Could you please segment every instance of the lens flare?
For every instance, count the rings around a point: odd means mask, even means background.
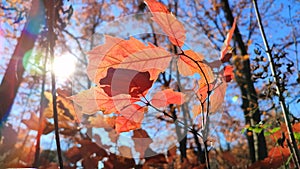
[[[74,73],[75,69],[75,67],[76,63],[75,58],[68,54],[63,54],[65,55],[58,56],[54,58],[53,69],[54,72],[57,77],[66,78],[67,78]]]

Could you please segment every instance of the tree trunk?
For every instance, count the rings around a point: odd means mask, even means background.
[[[242,98],[243,102],[242,104],[242,108],[244,112],[246,123],[253,126],[259,123],[261,119],[260,120],[261,115],[258,107],[257,94],[255,90],[253,82],[251,79],[252,73],[251,75],[250,63],[249,58],[242,58],[242,62],[235,62],[236,72],[240,72],[235,74],[236,80],[241,90]],[[265,138],[263,132],[258,134],[251,132],[253,131],[248,131],[247,136],[248,142],[251,161],[254,162],[258,160],[263,160],[267,155],[267,150]],[[235,41],[236,41],[241,52],[241,55],[244,56],[248,54],[246,46],[243,41],[242,37],[239,30],[237,25],[234,34]],[[229,0],[222,0],[222,7],[224,11],[227,22],[231,25],[233,24],[234,20],[228,1]]]
[[[12,106],[19,87],[23,79],[24,67],[22,63],[23,59],[25,55],[30,55],[34,46],[36,40],[40,31],[40,28],[44,20],[44,5],[42,0],[33,0],[32,3],[31,9],[29,12],[29,16],[20,36],[17,44],[12,56],[10,60],[3,78],[1,83],[0,90],[1,101],[0,108],[0,121],[4,121],[8,116]]]

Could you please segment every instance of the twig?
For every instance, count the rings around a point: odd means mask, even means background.
[[[295,49],[295,53],[296,57],[295,55],[296,59],[296,68],[299,73],[299,67],[298,52],[298,43],[296,39],[295,30],[295,28],[292,21],[291,12],[291,8],[289,4],[288,8],[289,6],[289,14],[290,20],[292,24],[292,28],[293,40]]]
[[[55,74],[53,69],[54,65],[54,56],[55,36],[54,30],[55,14],[55,8],[54,1],[49,1],[48,8],[48,31],[49,29],[48,35],[50,52],[51,64],[51,83],[52,89],[53,113],[55,132],[55,136],[57,151],[58,158],[60,169],[63,169],[63,163],[61,150],[60,141],[58,121],[57,99],[56,94],[56,81]]]
[[[43,118],[43,116],[44,106],[43,106],[45,99],[44,93],[45,89],[46,75],[46,71],[48,55],[48,48],[46,48],[46,53],[43,67],[44,69],[44,73],[42,78],[41,95],[40,105],[39,114],[39,128],[36,140],[35,152],[35,156],[33,164],[33,168],[34,167],[38,168],[39,164],[40,148],[40,142],[41,136],[43,132],[43,130],[45,126],[42,126]]]
[[[275,69],[275,63],[272,57],[272,52],[268,44],[264,30],[264,28],[262,24],[260,15],[256,0],[252,0],[254,7],[257,19],[261,34],[265,47],[266,52],[269,60],[270,61],[269,63],[272,75],[276,84],[276,87],[277,93],[279,96],[279,100],[284,118],[286,125],[288,134],[291,141],[291,146],[290,150],[293,155],[295,160],[295,164],[298,169],[299,167],[299,152],[295,138],[293,132],[292,126],[288,115],[288,111],[286,105],[285,100],[281,91],[279,87],[280,85],[279,79]]]
[[[209,120],[209,116],[210,100],[210,96],[212,91],[210,90],[209,83],[208,79],[204,71],[200,65],[198,61],[195,60],[191,57],[185,54],[183,50],[180,50],[183,52],[179,55],[182,55],[188,58],[194,62],[197,66],[202,74],[204,79],[207,86],[207,101],[206,116],[205,118],[206,120],[203,132],[203,140],[205,147],[205,153],[206,167],[209,169],[210,167],[208,153],[208,151],[206,143],[207,138],[208,134]]]

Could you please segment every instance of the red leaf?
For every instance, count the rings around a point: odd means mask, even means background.
[[[161,3],[156,1],[157,0],[145,0],[144,2],[146,3],[152,13],[157,12],[170,13],[166,6],[165,5]]]
[[[278,168],[284,164],[290,155],[289,148],[285,147],[285,148],[280,147],[282,146],[276,146],[278,147],[274,147],[269,151],[268,156],[264,160],[255,162],[255,163],[250,166],[249,169],[253,169],[268,168]]]
[[[154,0],[145,0],[145,2],[149,8],[153,16],[153,18],[152,18],[163,30],[169,37],[169,39],[171,42],[173,44],[177,46],[183,46],[184,42],[186,38],[185,31],[183,24],[177,20],[175,16],[171,14],[165,6],[165,5],[161,3]]]
[[[233,66],[229,65],[226,65],[224,68],[224,74],[223,72],[224,76],[226,82],[230,82],[234,77],[233,70]]]
[[[149,80],[150,76],[149,72],[139,72],[134,70],[124,69],[119,69],[109,68],[107,74],[107,76],[100,80],[100,87],[103,88],[106,94],[111,97],[120,94],[128,94],[132,96],[130,97],[134,97],[137,98],[142,96],[145,95],[149,88],[152,86],[153,80]]]
[[[236,20],[237,20],[235,17],[234,22],[231,29],[230,29],[224,42],[224,45],[222,50],[221,53],[220,59],[223,63],[229,61],[229,59],[230,59],[232,55],[227,55],[226,57],[226,53],[227,54],[230,43],[231,40],[235,30],[236,26]]]
[[[151,103],[154,107],[164,107],[170,104],[177,104],[179,105],[184,103],[184,94],[180,92],[175,92],[171,89],[165,89],[167,90],[157,92],[152,98]]]

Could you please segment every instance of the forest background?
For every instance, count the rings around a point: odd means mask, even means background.
[[[299,45],[300,2],[296,0],[282,1],[258,1],[240,1],[217,0],[205,1],[156,1],[148,0],[146,5],[142,0],[124,1],[65,1],[61,0],[53,1],[32,0],[28,1],[1,1],[0,18],[0,50],[1,54],[0,69],[1,84],[0,89],[0,109],[1,125],[0,166],[6,167],[75,168],[196,168],[230,168],[299,167],[299,154],[296,149],[300,139],[299,84],[300,80]],[[134,55],[138,58],[153,53],[153,62],[146,62],[148,69],[109,65],[104,76],[95,80],[89,68],[106,62],[92,59],[97,55],[103,55],[109,58],[118,52],[129,57]],[[133,114],[143,112],[143,117],[127,117],[123,110],[129,106],[121,107],[97,102],[97,90],[104,90],[106,99],[129,98],[134,108]],[[255,17],[258,8],[266,36],[262,37],[259,20]],[[129,89],[136,92],[123,93],[124,83],[130,83]],[[167,52],[173,55],[166,60],[156,59]],[[174,22],[160,22],[154,18],[166,19]],[[114,52],[102,50],[106,47]],[[106,87],[111,88],[111,93],[107,92]],[[113,82],[114,77],[120,80]],[[123,59],[119,64],[126,63]],[[167,63],[164,67],[161,63]]]

